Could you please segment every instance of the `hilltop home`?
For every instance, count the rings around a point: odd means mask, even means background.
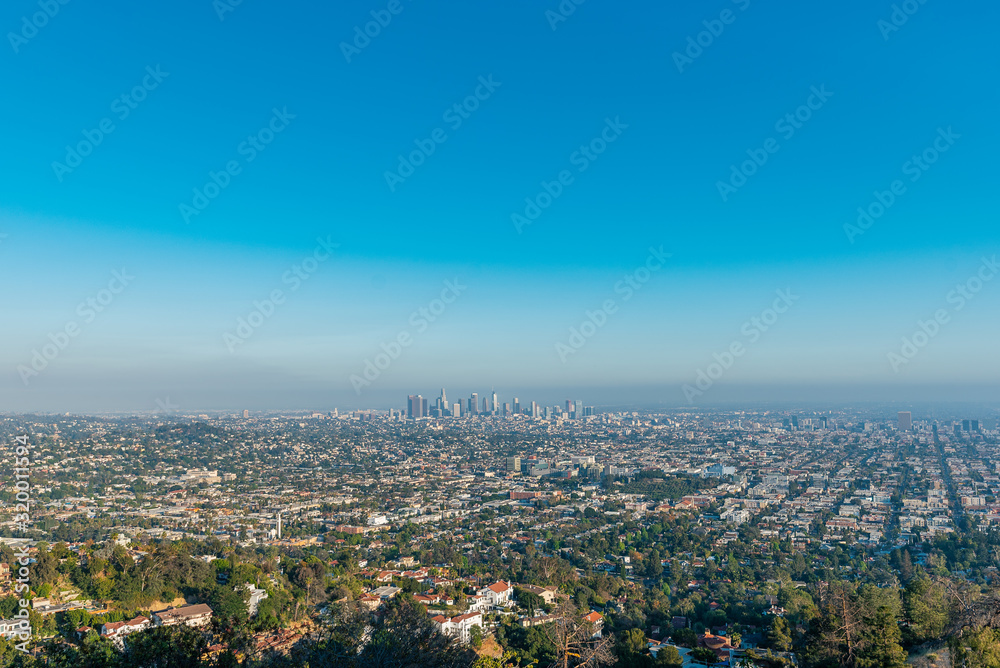
[[[205,604],[198,604],[175,608],[171,607],[164,610],[153,613],[153,626],[169,626],[181,624],[193,627],[202,626],[208,624],[211,618],[212,612],[211,608]]]

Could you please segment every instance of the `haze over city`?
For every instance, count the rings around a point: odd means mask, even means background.
[[[354,34],[379,7],[290,5],[279,11],[251,4],[182,6],[158,13],[124,4],[99,15],[68,4],[27,39],[16,31],[3,80],[21,101],[0,112],[13,132],[6,147],[0,272],[11,289],[4,292],[0,398],[11,411],[150,411],[162,397],[193,409],[390,408],[419,388],[495,386],[560,402],[567,389],[586,388],[595,403],[680,406],[743,400],[857,400],[998,399],[999,357],[991,352],[1000,290],[991,281],[998,239],[992,181],[999,136],[993,129],[998,93],[973,63],[995,62],[997,45],[983,30],[999,10],[993,6],[922,4],[906,21],[861,1],[839,5],[837,12],[739,2],[713,7],[576,5],[553,16],[525,1],[492,8],[404,5],[373,38]],[[412,342],[359,393],[351,378],[404,333]],[[735,343],[746,350],[700,397],[683,390]],[[938,329],[900,364],[908,340],[923,337],[921,322]],[[766,315],[780,290],[794,297],[773,321]],[[450,303],[434,306],[449,281],[459,286]],[[10,6],[6,23],[17,27],[27,9]],[[77,333],[58,352],[60,333],[75,323]]]

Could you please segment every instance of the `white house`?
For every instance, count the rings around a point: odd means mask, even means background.
[[[509,582],[499,581],[479,590],[478,595],[485,597],[489,605],[495,607],[503,607],[508,605],[511,600],[513,593],[513,589]]]
[[[249,582],[244,585],[249,592],[249,597],[247,603],[249,616],[252,616],[256,614],[259,602],[269,597],[265,589],[258,588]],[[238,586],[235,591],[239,592]]]
[[[31,629],[27,619],[12,619],[8,620],[0,620],[0,637],[11,639],[20,639],[22,633],[27,633],[30,638]]]
[[[199,604],[185,606],[178,608],[170,608],[153,613],[153,626],[169,626],[181,624],[194,627],[204,625],[209,623],[211,618],[212,612],[211,608],[205,604]]]
[[[103,624],[99,629],[100,635],[112,639],[118,638],[136,632],[144,630],[150,626],[150,619],[140,615],[129,621],[111,622]]]
[[[478,626],[482,627],[483,621],[483,616],[481,612],[476,611],[457,616],[450,619],[441,615],[431,618],[439,630],[446,635],[458,638],[463,644],[468,644],[471,639],[471,630],[473,626]]]

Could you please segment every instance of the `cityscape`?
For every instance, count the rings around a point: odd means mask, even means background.
[[[867,652],[906,656],[905,645],[924,666],[963,648],[949,640],[950,629],[996,610],[997,598],[977,593],[996,579],[1000,562],[1000,410],[940,415],[872,407],[824,410],[602,411],[573,400],[551,407],[498,401],[496,393],[462,400],[481,410],[465,413],[442,392],[426,416],[427,398],[411,394],[408,409],[282,413],[235,412],[109,417],[69,415],[9,416],[0,420],[11,458],[31,452],[32,529],[13,511],[3,523],[0,552],[6,552],[0,633],[15,645],[24,627],[16,615],[19,582],[28,581],[35,593],[24,616],[51,657],[93,652],[104,642],[127,658],[149,650],[156,633],[179,632],[178,647],[212,657],[268,665],[280,660],[332,666],[338,655],[373,652],[353,623],[405,634],[424,623],[449,645],[423,638],[409,647],[381,648],[404,661],[484,661],[493,655],[524,664],[558,661],[562,651],[641,665],[782,665],[836,658],[846,631],[822,626],[837,613],[865,620],[854,641]],[[18,554],[28,555],[29,577],[15,574]],[[572,645],[549,642],[571,631]]]
[[[481,402],[478,393],[473,393],[466,399],[449,404],[445,390],[442,387],[440,395],[434,402],[433,406],[429,406],[428,399],[418,395],[408,395],[405,416],[409,418],[432,417],[436,418],[447,417],[495,416],[508,417],[523,415],[535,419],[542,418],[561,417],[567,419],[580,419],[594,415],[594,406],[584,406],[582,401],[567,399],[564,407],[556,406],[539,406],[534,400],[522,406],[518,398],[514,397],[512,402],[500,402],[495,391],[483,396]],[[390,419],[397,415],[397,411],[390,408],[389,415]],[[403,416],[403,412],[399,410],[398,415]]]
[[[1,5],[4,145],[0,165],[0,668],[1000,668],[1000,275],[996,172],[1000,3],[886,0],[829,4],[735,0],[619,3],[573,0],[442,3],[390,0],[155,3],[10,0]]]

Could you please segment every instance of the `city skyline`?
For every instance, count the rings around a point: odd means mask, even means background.
[[[988,31],[1000,8],[924,4],[904,21],[888,7],[848,2],[834,16],[811,7],[793,11],[741,0],[725,8],[704,6],[621,8],[588,4],[563,17],[522,1],[495,7],[404,6],[384,27],[364,27],[385,8],[293,5],[277,13],[249,4],[176,8],[163,14],[132,8],[106,16],[67,6],[40,27],[25,28],[38,4],[10,5],[0,15],[15,37],[3,81],[25,101],[0,112],[11,128],[0,214],[0,275],[6,286],[0,348],[0,404],[11,410],[147,410],[166,400],[192,407],[392,406],[414,386],[471,387],[485,378],[526,395],[586,394],[596,404],[706,405],[761,400],[1000,399],[1000,357],[991,353],[999,297],[992,171],[1000,139],[992,129],[999,95],[974,63],[995,61],[996,45]],[[93,51],[94,39],[115,48]]]

